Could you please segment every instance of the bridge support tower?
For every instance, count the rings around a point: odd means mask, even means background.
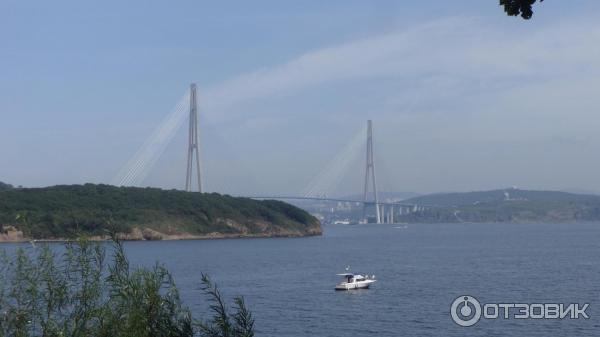
[[[380,206],[378,200],[377,186],[374,161],[373,150],[372,122],[372,121],[368,119],[367,124],[367,142],[366,165],[365,178],[364,182],[363,207],[363,217],[366,218],[366,212],[367,204],[374,204],[376,212],[376,221],[378,224],[381,223],[381,219]],[[369,188],[369,182],[371,183],[372,195],[372,201],[368,202]]]
[[[191,192],[193,188],[192,186],[194,162],[196,165],[196,169],[198,192],[202,192],[201,170],[199,150],[198,131],[197,104],[197,99],[196,84],[192,83],[190,86],[190,98],[189,121],[188,149],[187,158],[187,163],[186,180],[185,191]]]

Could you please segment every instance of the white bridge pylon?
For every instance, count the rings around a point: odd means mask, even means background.
[[[415,205],[410,205],[397,202],[383,202],[379,199],[376,176],[372,121],[368,119],[366,129],[362,128],[352,139],[343,150],[338,153],[311,181],[298,199],[307,199],[336,201],[340,202],[344,200],[337,198],[332,198],[333,193],[347,171],[350,167],[356,168],[354,160],[361,153],[366,150],[364,178],[364,187],[361,201],[355,200],[363,205],[363,219],[368,218],[367,211],[368,208],[374,208],[375,218],[376,223],[393,223],[396,213],[400,215],[420,211],[426,209]],[[292,197],[286,197],[286,199],[295,199]]]
[[[366,213],[367,205],[369,204],[368,200],[369,190],[369,180],[371,181],[372,197],[372,201],[371,203],[375,206],[376,220],[377,223],[381,223],[381,213],[382,213],[378,199],[377,184],[375,169],[373,147],[373,138],[372,121],[368,119],[367,124],[366,156],[366,166],[364,183],[363,206],[363,218],[366,218]]]

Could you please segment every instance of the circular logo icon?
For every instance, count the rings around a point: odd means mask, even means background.
[[[475,324],[480,320],[482,312],[481,306],[478,300],[471,296],[460,296],[454,300],[451,306],[451,316],[454,322],[459,325],[465,327],[473,326]]]

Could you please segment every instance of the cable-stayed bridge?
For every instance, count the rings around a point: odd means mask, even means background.
[[[363,219],[366,219],[366,208],[370,206],[379,208],[378,217],[376,215],[374,219],[379,223],[394,223],[395,216],[423,211],[426,209],[432,208],[436,206],[427,206],[411,203],[407,203],[400,201],[396,202],[392,201],[378,201],[377,205],[373,201],[368,201],[352,199],[347,199],[331,197],[315,197],[295,196],[275,195],[273,196],[253,196],[248,198],[262,200],[270,199],[288,201],[301,201],[305,200],[312,201],[337,202],[339,203],[354,204],[363,208]]]
[[[397,201],[379,200],[374,151],[373,134],[373,122],[368,119],[366,131],[363,129],[353,137],[344,149],[337,154],[321,172],[312,179],[302,193],[298,196],[288,195],[274,195],[246,196],[255,199],[267,199],[334,202],[352,204],[362,207],[362,219],[372,218],[372,222],[381,223],[393,223],[395,216],[409,213],[422,211],[430,207]],[[203,192],[204,181],[206,177],[202,174],[202,163],[198,133],[197,99],[196,84],[191,84],[190,89],[179,101],[146,141],[127,163],[114,179],[112,183],[119,186],[139,186],[146,177],[184,122],[188,120],[188,140],[187,165],[185,179],[185,190],[191,192],[196,185],[198,192]],[[327,197],[328,193],[341,181],[344,171],[348,169],[349,165],[366,143],[366,152],[364,178],[364,186],[361,200],[345,198]]]

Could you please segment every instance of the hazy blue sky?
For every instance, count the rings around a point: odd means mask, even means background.
[[[248,193],[299,194],[352,139],[370,117],[374,120],[377,163],[381,189],[423,192],[484,189],[516,185],[524,188],[600,190],[600,1],[546,1],[538,6],[531,22],[505,16],[496,1],[246,1],[232,2],[198,1],[47,1],[0,0],[0,181],[28,186],[111,181],[187,90],[190,81],[199,83],[202,143],[207,187],[212,190],[243,194]],[[184,182],[186,134],[183,126],[141,185],[182,188]],[[350,165],[330,193],[358,193],[364,173],[364,153],[342,160]]]

